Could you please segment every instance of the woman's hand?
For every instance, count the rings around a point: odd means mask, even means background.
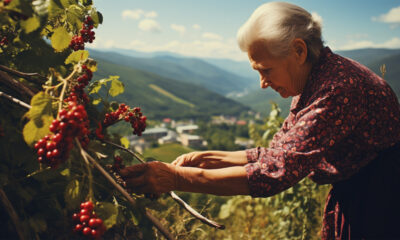
[[[247,157],[245,151],[237,151],[233,152],[221,151],[205,151],[201,152],[193,152],[181,155],[177,158],[170,164],[177,166],[194,167],[206,169],[215,169],[228,167],[235,166],[242,166],[247,164]]]
[[[126,187],[131,191],[138,194],[160,194],[168,192],[173,190],[177,188],[176,170],[176,166],[157,161],[147,163],[143,164],[138,164],[128,167],[121,169],[119,173],[126,183]]]

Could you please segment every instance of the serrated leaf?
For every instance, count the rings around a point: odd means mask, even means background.
[[[65,63],[66,64],[75,64],[79,62],[80,61],[85,61],[89,56],[89,52],[85,50],[78,50],[73,52],[66,58]]]
[[[113,97],[114,97],[124,92],[124,86],[122,82],[118,80],[119,78],[119,76],[110,76],[110,78],[112,78],[111,82],[111,86],[109,90],[109,94]]]
[[[35,16],[30,18],[25,21],[22,21],[21,24],[22,27],[27,34],[32,32],[36,30],[40,25],[40,21],[39,21],[38,17]]]
[[[74,179],[68,184],[65,190],[64,196],[68,209],[73,209],[77,207],[75,206],[78,206],[81,200],[80,195],[80,184],[78,180]]]
[[[108,230],[109,227],[110,228],[116,224],[118,213],[118,207],[115,205],[111,203],[106,202],[102,202],[97,205],[95,210],[99,217],[103,219],[104,224]]]
[[[81,6],[77,5],[70,5],[66,11],[67,21],[68,22],[73,25],[73,27],[77,30],[79,30],[82,26],[82,17],[84,14],[83,8]]]
[[[125,137],[121,137],[123,138],[120,138],[121,145],[125,147],[125,148],[129,148],[130,143],[128,139]]]
[[[44,115],[39,118],[33,119],[31,120],[24,126],[23,131],[23,136],[26,143],[30,146],[31,146],[36,142],[45,136],[50,133],[49,127],[54,118],[48,115]]]
[[[69,45],[71,41],[72,37],[67,31],[64,27],[59,27],[55,29],[53,35],[52,34],[50,41],[51,39],[52,47],[56,50],[54,51],[60,52],[67,48]]]

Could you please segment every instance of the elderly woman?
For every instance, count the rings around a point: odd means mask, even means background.
[[[254,197],[267,197],[278,193],[294,185],[307,176],[319,184],[332,184],[332,189],[328,196],[324,213],[322,239],[370,239],[392,239],[400,236],[394,224],[399,223],[400,157],[400,106],[394,92],[384,80],[362,65],[333,53],[328,47],[323,47],[320,23],[317,18],[298,6],[281,2],[272,2],[259,6],[238,32],[238,42],[241,49],[247,53],[252,67],[260,73],[260,88],[272,88],[285,98],[293,96],[290,112],[281,129],[274,137],[269,147],[262,147],[234,152],[214,151],[194,152],[180,156],[171,164],[156,162],[132,166],[121,171],[121,175],[125,178],[128,186],[138,193],[163,193],[173,190],[206,193],[221,195],[250,195]]]

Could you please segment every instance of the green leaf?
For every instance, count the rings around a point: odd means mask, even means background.
[[[72,5],[77,3],[77,1],[71,0],[60,0],[60,2],[64,8],[67,8]]]
[[[67,48],[69,45],[71,41],[72,37],[67,31],[64,27],[59,27],[55,29],[53,35],[51,36],[51,40],[52,46],[55,50],[56,52],[60,52]]]
[[[51,116],[47,115],[43,115],[43,116],[34,120],[31,120],[24,126],[23,131],[23,136],[26,143],[30,146],[31,146],[36,142],[45,136],[50,133],[49,127],[54,118]]]
[[[93,105],[99,105],[97,104],[101,103],[101,98],[97,98],[99,99],[94,99],[92,102]]]
[[[110,76],[111,80],[111,86],[109,90],[109,94],[113,97],[114,97],[124,92],[124,86],[122,82],[118,80],[119,78],[119,76]]]
[[[82,7],[78,5],[70,5],[66,10],[67,22],[71,24],[76,29],[74,30],[79,30],[82,26],[82,16],[85,14]]]
[[[65,64],[75,64],[79,62],[80,61],[85,61],[89,56],[89,52],[85,50],[77,50],[79,51],[75,51],[70,54],[65,61]]]
[[[39,21],[38,17],[35,16],[30,18],[25,21],[22,21],[21,24],[22,28],[24,29],[27,34],[32,32],[36,30],[40,25],[40,21]]]
[[[60,172],[60,173],[62,176],[69,177],[70,175],[70,169],[68,168],[65,169]]]
[[[78,180],[74,179],[67,185],[64,195],[64,198],[66,202],[68,209],[73,209],[77,207],[75,206],[78,206],[81,200],[80,193],[80,184]]]
[[[96,206],[96,212],[101,219],[102,217],[105,226],[106,226],[107,229],[110,228],[116,224],[118,212],[118,206],[115,205],[111,203],[106,202],[102,202],[97,205]]]
[[[52,97],[44,92],[39,92],[34,96],[33,96],[30,103],[31,107],[31,108],[27,113],[27,117],[31,119],[35,119],[39,118],[43,115],[51,115],[52,113]]]
[[[99,24],[103,23],[102,22],[102,16],[100,12],[96,11],[95,7],[94,9],[93,7],[90,13],[90,15],[94,23],[94,27],[97,28]]]
[[[128,139],[125,137],[121,137],[123,138],[120,138],[121,145],[125,147],[125,148],[129,148],[130,143]]]

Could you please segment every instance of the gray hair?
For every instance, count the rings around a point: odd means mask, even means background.
[[[290,43],[296,38],[300,38],[304,40],[307,45],[308,54],[307,61],[311,62],[315,62],[319,57],[320,52],[323,47],[323,43],[321,37],[321,31],[322,19],[316,14],[311,14],[301,7],[285,2],[271,2],[262,5],[256,9],[243,26],[238,30],[237,39],[240,49],[245,52],[249,52],[250,45],[257,41],[265,41],[268,45],[268,49],[269,53],[275,56],[283,57],[288,55],[290,51]]]

